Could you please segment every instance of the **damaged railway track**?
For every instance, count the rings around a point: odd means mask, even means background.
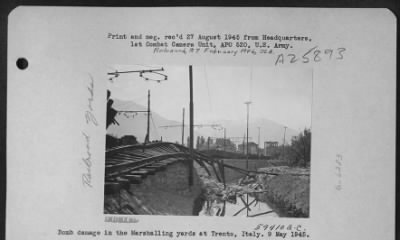
[[[191,165],[189,160],[196,162],[198,167],[203,169],[203,176],[207,176],[221,185],[215,197],[224,202],[237,197],[243,201],[243,197],[249,194],[262,194],[266,191],[263,186],[244,181],[244,186],[234,186],[225,182],[225,169],[229,168],[245,176],[244,180],[255,179],[256,174],[275,176],[281,174],[276,172],[254,171],[239,168],[226,164],[221,160],[213,158],[197,151],[191,151],[182,145],[168,142],[155,142],[142,145],[130,145],[117,147],[106,150],[105,183],[105,196],[116,196],[117,206],[115,211],[108,211],[105,213],[121,213],[123,206],[129,206],[128,214],[196,215],[199,210],[199,197],[205,201],[212,201],[213,197],[201,197],[205,188],[211,187],[204,183],[203,177],[199,177],[196,171],[188,171]],[[244,206],[234,216],[251,206],[252,202],[248,202],[248,196]],[[253,216],[268,214],[273,211],[267,211]],[[190,179],[194,180],[194,186],[191,186]],[[107,200],[107,207],[113,201]],[[194,210],[194,205],[197,205],[197,210]],[[162,201],[154,200],[158,198]],[[126,199],[125,203],[122,198]]]
[[[223,162],[196,151],[191,154],[189,149],[181,145],[167,142],[156,142],[143,145],[130,145],[117,147],[106,150],[105,182],[106,188],[106,192],[125,187],[131,183],[140,183],[142,179],[149,175],[153,175],[155,172],[164,170],[169,165],[175,162],[187,160],[191,158],[206,170],[209,176],[211,176],[210,168],[219,182],[225,182],[223,167],[229,168],[247,175],[250,173],[260,173],[272,175],[277,175],[277,173],[270,173],[247,170],[222,163]]]

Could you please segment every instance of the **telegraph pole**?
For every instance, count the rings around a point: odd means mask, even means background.
[[[248,148],[249,132],[249,106],[251,103],[251,101],[248,101],[244,103],[247,105],[247,127],[246,142],[246,170],[248,170]]]
[[[147,132],[145,142],[146,143],[150,142],[150,90],[148,90],[148,99],[147,114]]]
[[[284,155],[285,141],[285,137],[287,126],[284,126],[284,134],[283,143],[282,158],[284,161]]]
[[[251,101],[249,101],[245,102],[245,103],[247,107],[247,128],[246,145],[246,170],[248,170],[248,147],[249,131],[249,106],[251,103]],[[248,192],[246,196],[246,203],[248,206]],[[249,215],[249,209],[248,207],[246,208],[247,212],[247,218]]]
[[[189,65],[189,69],[190,95],[190,104],[189,108],[190,114],[190,141],[189,148],[190,152],[189,167],[189,186],[192,186],[193,184],[193,137],[194,139],[193,133],[194,135],[193,128],[193,124],[194,126],[193,120],[194,122],[193,115],[193,110],[194,112],[193,105],[193,80],[192,65]]]
[[[185,122],[184,124],[185,118],[185,108],[183,108],[183,112],[182,116],[183,114],[182,119],[182,144],[184,147],[184,126]]]

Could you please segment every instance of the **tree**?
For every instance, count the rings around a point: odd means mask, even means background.
[[[112,135],[107,134],[106,137],[106,148],[112,148],[118,146],[129,145],[133,145],[138,144],[137,138],[135,136],[131,135],[126,135],[120,138],[117,137]]]
[[[288,146],[288,160],[289,158],[290,165],[301,166],[306,167],[310,165],[311,141],[311,130],[309,129],[305,129],[297,136],[292,137],[290,146]]]
[[[121,145],[133,145],[138,144],[137,138],[135,136],[131,135],[124,135],[124,136],[120,138],[119,143]]]
[[[107,91],[107,117],[106,128],[107,128],[112,124],[117,124],[118,126],[118,122],[115,119],[116,116],[118,112],[113,108],[112,107],[114,101],[110,98],[111,94],[111,93],[108,89]]]

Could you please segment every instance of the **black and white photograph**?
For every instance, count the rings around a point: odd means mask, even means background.
[[[312,69],[275,69],[257,66],[212,66],[202,65],[172,66],[138,64],[112,66],[108,72],[107,95],[107,123],[105,155],[105,181],[104,214],[209,216],[224,217],[276,217],[309,218],[309,200],[311,153]]]
[[[10,11],[7,22],[7,152],[6,240],[27,239],[60,240],[79,239],[118,240],[147,239],[230,240],[234,239],[303,240],[394,240],[396,200],[396,50],[397,18],[390,10],[377,8],[331,8],[210,7],[85,7],[20,6]]]

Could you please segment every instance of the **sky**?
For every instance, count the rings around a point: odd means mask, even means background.
[[[251,67],[229,66],[215,66],[193,65],[194,106],[195,124],[206,124],[217,123],[221,120],[246,121],[247,111],[245,101],[252,101],[249,107],[250,121],[265,118],[287,126],[295,130],[300,130],[311,127],[312,87],[312,69],[282,68],[271,68],[256,66]],[[110,67],[107,72],[121,71],[165,68],[161,73],[167,75],[168,79],[159,83],[155,81],[147,81],[136,73],[121,74],[107,84],[112,93],[112,98],[131,101],[147,107],[147,91],[151,90],[151,110],[170,120],[182,121],[182,108],[185,108],[187,120],[189,115],[189,66],[149,65],[119,65]],[[149,73],[143,76],[154,80],[163,79],[163,76]]]

